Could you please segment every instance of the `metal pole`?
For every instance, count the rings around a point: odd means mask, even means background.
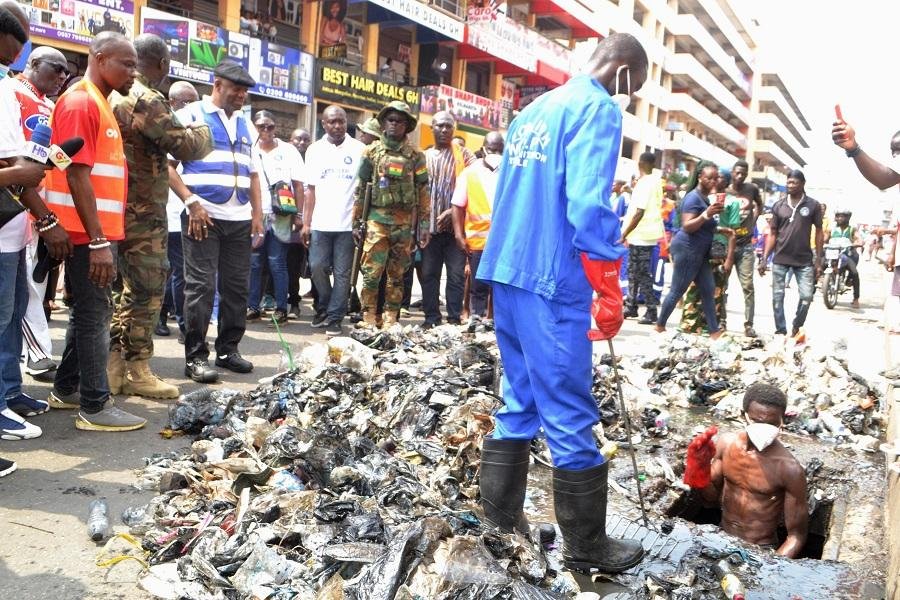
[[[629,452],[633,468],[633,472],[637,490],[641,512],[645,527],[650,528],[640,482],[635,450],[633,445],[632,438],[633,438],[630,417],[625,404],[617,363],[617,358],[614,349],[611,337],[608,342],[619,401],[621,413],[625,423],[625,426],[628,437],[628,444]]]

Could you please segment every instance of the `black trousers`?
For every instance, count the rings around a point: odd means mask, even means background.
[[[211,317],[216,288],[219,292],[218,331],[215,346],[217,356],[223,357],[236,351],[245,331],[251,252],[251,221],[230,221],[213,219],[206,239],[197,240],[187,234],[187,214],[182,214],[182,236],[184,260],[185,296],[184,310],[185,326],[185,360],[207,359],[209,355],[206,337]]]

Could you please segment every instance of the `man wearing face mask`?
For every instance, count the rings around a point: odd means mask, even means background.
[[[504,369],[503,387],[504,405],[496,415],[494,437],[484,439],[479,487],[487,521],[505,531],[529,532],[523,509],[532,439],[543,427],[552,457],[555,513],[564,538],[563,555],[566,568],[582,571],[617,572],[632,568],[644,555],[639,541],[611,539],[606,533],[608,464],[598,450],[592,430],[599,418],[592,390],[591,340],[612,339],[618,332],[623,320],[622,292],[618,278],[624,248],[616,243],[620,236],[620,221],[610,207],[609,196],[621,147],[623,114],[631,96],[646,80],[648,59],[640,43],[632,35],[615,33],[600,41],[584,73],[529,104],[511,124],[498,178],[489,236],[476,277],[492,284],[496,333]],[[599,330],[589,330],[592,313]],[[592,302],[592,288],[599,296]]]
[[[746,425],[743,432],[724,434],[713,440],[716,430],[712,427],[695,438],[688,447],[684,481],[699,493],[705,502],[721,504],[722,512],[721,529],[748,542],[774,550],[777,554],[791,558],[799,555],[806,541],[808,524],[808,512],[805,471],[798,461],[777,439],[787,405],[787,398],[781,390],[770,384],[757,383],[748,387],[744,395],[743,406]],[[778,527],[784,521],[788,537],[779,546],[777,535]]]
[[[452,201],[453,214],[453,227],[456,243],[461,252],[468,256],[471,272],[473,276],[470,288],[470,309],[473,317],[483,318],[487,316],[489,285],[475,278],[486,241],[490,230],[491,214],[497,182],[499,167],[504,147],[504,141],[500,132],[489,132],[485,138],[483,147],[484,157],[476,161],[464,170],[457,181]]]

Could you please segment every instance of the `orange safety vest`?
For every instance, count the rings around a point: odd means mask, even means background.
[[[465,231],[468,248],[473,251],[478,251],[484,249],[491,222],[492,209],[481,179],[475,171],[471,171],[466,174],[467,196]]]
[[[124,235],[124,213],[127,191],[126,163],[121,132],[111,107],[98,88],[85,78],[68,90],[67,94],[74,90],[85,90],[99,109],[100,124],[96,142],[94,164],[91,170],[90,179],[96,199],[97,212],[103,235],[112,240],[122,239]],[[83,223],[77,213],[65,172],[55,169],[48,171],[46,179],[46,203],[57,215],[62,226],[67,232],[86,233]]]

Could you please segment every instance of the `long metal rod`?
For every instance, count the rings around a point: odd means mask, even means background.
[[[617,364],[617,359],[611,337],[608,342],[616,385],[622,416],[624,419],[628,440],[628,444],[629,452],[633,468],[633,472],[637,490],[641,512],[645,527],[650,528],[641,487],[633,440],[633,433],[629,414],[625,404],[619,372]]]

